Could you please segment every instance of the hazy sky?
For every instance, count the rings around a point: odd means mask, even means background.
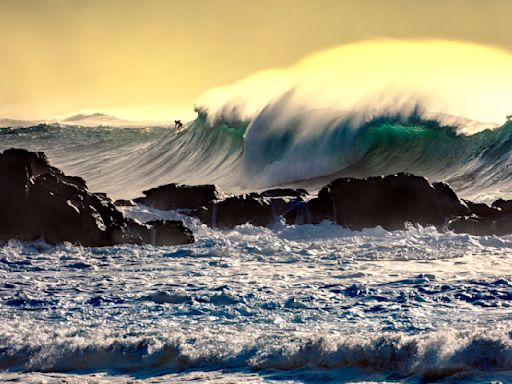
[[[192,105],[199,95],[209,88],[233,82],[262,69],[289,65],[312,52],[346,43],[375,37],[414,38],[428,37],[464,40],[488,44],[512,51],[512,35],[510,28],[512,0],[432,0],[426,1],[404,0],[359,0],[355,1],[327,0],[179,0],[0,0],[0,67],[2,71],[0,91],[0,117],[48,117],[86,108],[120,108],[141,105]]]

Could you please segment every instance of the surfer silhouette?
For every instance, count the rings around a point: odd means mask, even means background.
[[[181,120],[176,120],[174,121],[175,123],[175,129],[178,130],[181,128],[183,128],[183,124],[182,124]]]
[[[512,121],[512,115],[507,115],[509,116],[506,116],[507,121]]]

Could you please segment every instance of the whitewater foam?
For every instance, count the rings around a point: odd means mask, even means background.
[[[365,381],[418,383],[445,378],[473,383],[485,378],[509,380],[512,363],[511,276],[509,258],[512,237],[477,237],[438,232],[433,228],[411,228],[407,231],[388,232],[380,228],[354,232],[325,221],[322,225],[287,226],[279,222],[271,229],[246,225],[224,231],[214,230],[175,212],[164,212],[144,207],[126,207],[125,213],[144,222],[156,218],[183,219],[194,231],[198,243],[178,247],[122,246],[94,249],[64,245],[52,247],[42,243],[23,244],[13,241],[0,249],[0,316],[3,320],[0,329],[0,379],[27,382],[62,377],[69,379],[156,382],[198,380],[223,382],[280,380],[284,378],[290,382]]]

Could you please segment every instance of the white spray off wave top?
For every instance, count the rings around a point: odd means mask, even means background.
[[[470,134],[489,128],[496,128],[512,110],[512,55],[494,48],[468,43],[435,40],[415,41],[375,40],[342,46],[314,54],[290,67],[259,72],[235,84],[210,90],[201,96],[198,102],[200,109],[207,111],[211,127],[219,120],[235,121],[240,120],[251,121],[246,133],[242,182],[263,187],[333,173],[354,163],[353,142],[357,129],[376,118],[389,116],[406,118],[413,115],[438,121],[441,125],[452,126],[461,133]]]
[[[435,40],[416,41],[376,40],[341,46],[314,54],[289,67],[259,72],[234,84],[209,90],[199,98],[198,104],[209,112],[210,119],[236,112],[241,119],[252,119],[270,103],[275,102],[293,89],[293,102],[302,107],[315,108],[330,108],[340,111],[364,111],[366,118],[387,112],[396,112],[405,105],[421,104],[428,112],[447,114],[481,122],[500,124],[512,108],[512,55],[500,49],[469,43]]]

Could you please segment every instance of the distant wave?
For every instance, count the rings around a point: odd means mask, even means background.
[[[230,187],[243,149],[243,140],[241,134],[244,128],[221,125],[216,129],[209,129],[201,117],[187,125],[185,131],[179,134],[172,128],[157,127],[141,128],[128,128],[68,126],[56,124],[43,124],[27,128],[10,128],[0,129],[0,150],[12,147],[19,147],[45,152],[52,163],[70,174],[83,176],[92,190],[105,192],[114,197],[135,197],[143,190],[163,183],[174,182],[202,183],[213,182]]]
[[[78,114],[67,117],[63,119],[62,120],[62,121],[69,122],[74,122],[86,119],[93,118],[113,118],[113,117],[106,115],[107,114],[96,112],[98,113],[86,114]],[[115,119],[117,120],[117,118],[114,118]]]

